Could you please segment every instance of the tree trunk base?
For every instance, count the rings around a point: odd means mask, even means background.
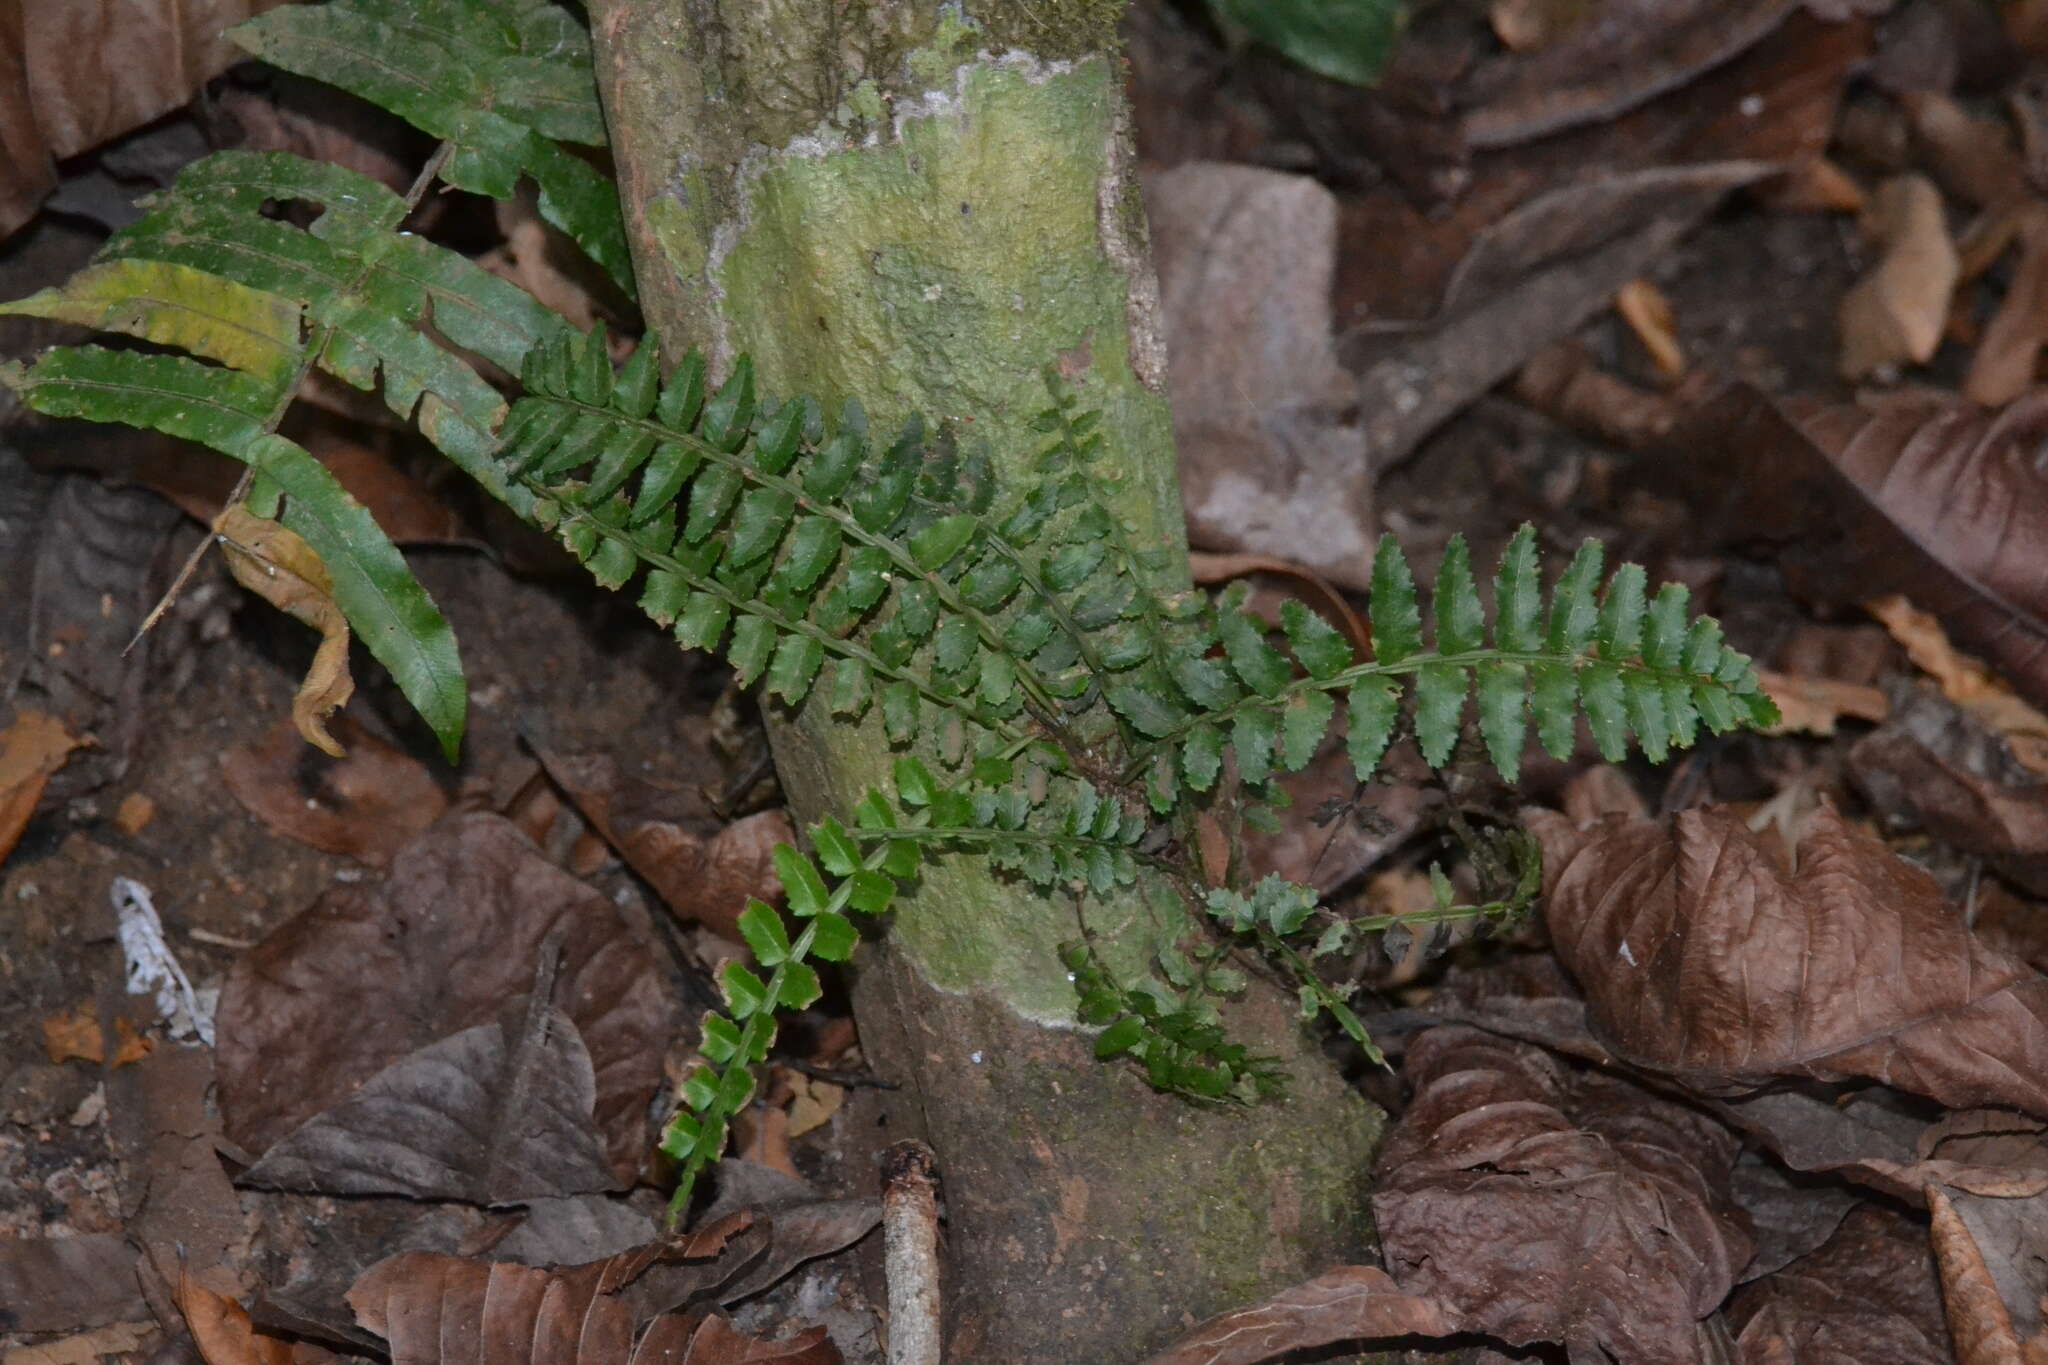
[[[1020,1019],[990,998],[937,991],[887,945],[864,953],[854,997],[870,1064],[899,1090],[864,1092],[853,1130],[878,1149],[906,1137],[923,1137],[938,1151],[944,1207],[946,1358],[950,1365],[1115,1365],[1142,1360],[1209,1315],[1241,1306],[1339,1263],[1369,1255],[1369,1173],[1384,1117],[1314,1053],[1288,1056],[1289,1098],[1252,1109],[1205,1107],[1152,1091],[1133,1064],[1097,1062],[1087,1032],[1048,1028]],[[1286,1002],[1273,998],[1232,1023],[1247,1037],[1300,1037]]]

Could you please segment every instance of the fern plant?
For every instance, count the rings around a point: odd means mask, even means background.
[[[1370,588],[1370,652],[1298,602],[1282,608],[1277,630],[1248,611],[1244,592],[1195,593],[1111,511],[1116,474],[1096,415],[1052,375],[1029,478],[999,485],[988,453],[916,418],[877,434],[859,403],[764,398],[744,357],[715,384],[701,355],[666,362],[650,338],[618,369],[601,329],[582,335],[523,292],[401,226],[435,181],[500,196],[533,177],[545,212],[631,290],[613,190],[562,142],[601,141],[586,35],[546,0],[342,0],[275,10],[234,33],[271,62],[341,83],[444,140],[408,196],[338,168],[279,154],[224,152],[197,163],[72,281],[0,310],[69,319],[184,354],[67,346],[0,374],[37,411],[155,428],[204,443],[249,466],[248,504],[300,533],[333,573],[337,603],[453,754],[463,723],[461,668],[447,626],[375,523],[277,423],[314,367],[370,389],[488,492],[562,541],[604,587],[626,591],[684,646],[718,651],[773,704],[872,722],[900,753],[891,784],[775,855],[796,931],[759,901],[740,920],[755,963],[721,970],[725,1011],[704,1018],[702,1056],[662,1142],[679,1166],[678,1208],[749,1098],[781,1012],[817,998],[816,962],[843,962],[858,938],[849,913],[881,914],[929,856],[974,857],[1075,908],[1077,937],[1061,951],[1101,1056],[1134,1058],[1154,1085],[1209,1103],[1257,1101],[1282,1084],[1274,1063],[1227,1038],[1213,1001],[1243,987],[1238,948],[1294,979],[1306,1015],[1325,1013],[1370,1052],[1363,1025],[1314,962],[1391,923],[1332,920],[1300,885],[1207,886],[1191,851],[1203,810],[1284,800],[1278,781],[1337,740],[1362,784],[1403,735],[1440,769],[1468,737],[1508,782],[1517,778],[1529,728],[1560,759],[1572,753],[1581,716],[1605,757],[1621,759],[1632,736],[1647,757],[1776,714],[1749,664],[1674,584],[1652,596],[1634,564],[1605,575],[1598,543],[1584,545],[1546,596],[1532,527],[1515,534],[1483,594],[1462,537],[1447,546],[1426,612],[1406,558],[1390,537],[1379,542]],[[1172,888],[1215,933],[1160,956],[1157,978],[1120,980],[1099,955],[1086,907],[1144,879]],[[1412,924],[1507,917],[1529,904],[1537,884],[1533,852],[1519,848],[1515,887],[1483,906],[1457,906],[1447,890]],[[305,227],[274,212],[282,205],[312,212]]]

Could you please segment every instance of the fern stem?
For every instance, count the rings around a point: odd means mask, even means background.
[[[1594,662],[1627,673],[1690,683],[1708,681],[1708,675],[1691,673],[1678,668],[1656,669],[1638,659],[1609,660],[1584,650],[1565,654],[1544,650],[1477,649],[1448,655],[1429,651],[1410,655],[1394,663],[1365,661],[1324,677],[1299,676],[1272,695],[1252,691],[1235,701],[1198,714],[1157,736],[1154,743],[1165,745],[1183,738],[1199,725],[1221,723],[1243,711],[1277,708],[1293,697],[1313,692],[1343,690],[1366,678],[1410,675],[1434,665],[1465,669],[1496,663],[1579,668]],[[1150,758],[1142,754],[1134,763],[1133,772]]]

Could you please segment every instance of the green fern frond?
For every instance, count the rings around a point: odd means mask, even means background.
[[[1184,698],[1202,703],[1201,712],[1151,730],[1154,738],[1175,749],[1186,786],[1204,792],[1215,783],[1226,741],[1249,784],[1305,765],[1317,749],[1340,693],[1346,704],[1345,735],[1358,780],[1368,780],[1400,728],[1402,697],[1412,697],[1411,731],[1432,767],[1449,762],[1476,686],[1479,731],[1492,764],[1510,782],[1518,775],[1529,720],[1545,748],[1561,759],[1572,753],[1576,716],[1584,714],[1603,757],[1619,762],[1631,735],[1653,762],[1694,741],[1702,724],[1716,733],[1777,719],[1747,657],[1724,645],[1717,622],[1687,617],[1685,588],[1669,584],[1650,603],[1639,566],[1621,565],[1599,592],[1602,547],[1588,540],[1554,590],[1541,630],[1534,528],[1525,525],[1509,543],[1494,580],[1495,618],[1489,623],[1462,535],[1449,541],[1434,589],[1434,647],[1425,646],[1423,616],[1407,560],[1391,536],[1380,541],[1370,588],[1374,657],[1360,662],[1343,638],[1306,608],[1289,610],[1282,623],[1293,661],[1267,641],[1265,625],[1243,611],[1243,592],[1225,593],[1216,610],[1224,660],[1182,665],[1176,676]],[[1150,704],[1169,713],[1180,699],[1154,697]]]
[[[971,753],[1014,751],[1037,735],[1059,738],[1104,687],[1151,656],[1146,641],[1129,623],[1155,603],[1131,566],[1105,548],[1112,527],[1081,473],[1050,474],[996,507],[985,455],[960,452],[913,417],[886,448],[871,449],[864,413],[852,404],[829,424],[815,402],[760,403],[744,358],[716,393],[706,394],[702,358],[687,357],[663,385],[651,343],[615,376],[600,335],[537,349],[521,375],[527,390],[502,431],[504,476],[536,497],[539,514],[606,586],[623,587],[643,574],[641,604],[690,647],[725,647],[744,681],[766,678],[770,693],[794,705],[826,686],[835,711],[859,716],[878,697],[890,740],[907,744],[942,717],[940,754],[956,765]]]
[[[279,67],[341,87],[394,113],[451,147],[441,175],[451,185],[500,199],[512,197],[523,174],[535,180],[542,218],[569,235],[632,297],[634,281],[616,189],[606,176],[560,143],[602,146],[607,138],[596,90],[588,31],[566,10],[549,0],[334,0],[275,9],[228,31],[243,49]]]

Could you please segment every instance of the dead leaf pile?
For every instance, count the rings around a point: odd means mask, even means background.
[[[397,857],[380,886],[340,887],[269,935],[230,971],[219,1011],[222,1105],[230,1138],[259,1155],[284,1142],[316,1142],[329,1164],[348,1159],[348,1185],[329,1185],[317,1172],[340,1166],[315,1163],[311,1187],[414,1194],[429,1170],[443,1171],[470,1195],[488,1189],[490,1203],[513,1196],[491,1177],[518,1168],[517,1156],[489,1140],[505,1108],[545,1077],[559,1123],[592,1132],[602,1169],[619,1182],[633,1179],[647,1153],[646,1109],[658,1083],[673,1010],[652,953],[603,896],[546,861],[508,821],[475,813],[447,819]],[[560,967],[549,1009],[509,1030],[499,1021],[506,1002],[532,991],[543,943],[560,932]],[[420,1122],[393,1129],[380,1105],[407,1104]],[[543,1181],[520,1194],[576,1193]]]

